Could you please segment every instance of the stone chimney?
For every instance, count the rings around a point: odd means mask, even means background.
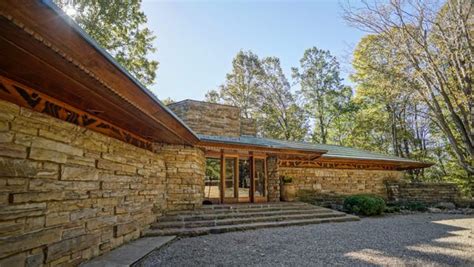
[[[249,135],[256,136],[256,124],[254,120],[240,117],[240,108],[233,106],[206,102],[193,100],[188,100],[190,99],[169,104],[168,107],[195,132],[199,134],[219,136],[226,136],[237,137],[243,135]]]

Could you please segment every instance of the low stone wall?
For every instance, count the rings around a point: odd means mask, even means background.
[[[279,176],[288,176],[293,177],[293,182],[296,187],[298,192],[305,193],[312,192],[316,195],[324,196],[324,198],[336,198],[342,196],[367,193],[379,195],[383,197],[387,197],[387,192],[385,186],[385,182],[390,181],[397,181],[403,178],[403,172],[397,171],[373,170],[345,169],[308,168],[288,167],[283,167],[279,166]]]
[[[189,147],[160,145],[154,152],[138,148],[117,140],[53,118],[0,100],[0,266],[76,265],[85,260],[105,252],[135,238],[162,214],[169,210],[201,206],[203,196],[202,185],[204,170],[204,158],[201,150]]]
[[[421,202],[427,204],[435,204],[441,202],[456,202],[460,197],[460,193],[459,189],[456,184],[450,183],[424,183],[396,182],[387,182],[386,186],[387,188],[388,200],[391,202]]]

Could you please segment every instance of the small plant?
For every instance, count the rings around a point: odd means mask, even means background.
[[[402,204],[401,205],[402,209],[404,209],[414,211],[418,211],[423,212],[427,210],[428,209],[426,205],[425,204],[421,202],[412,201],[410,202],[406,202]]]
[[[293,178],[289,176],[283,176],[282,179],[283,184],[291,184],[293,182]]]
[[[400,207],[398,206],[386,206],[385,211],[384,209],[384,213],[396,213],[401,211]]]
[[[353,213],[368,216],[378,215],[382,214],[385,209],[385,202],[383,198],[373,195],[355,195],[347,197],[344,201],[344,209],[351,213]]]

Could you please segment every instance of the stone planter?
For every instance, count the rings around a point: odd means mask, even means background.
[[[287,202],[291,202],[295,201],[296,197],[296,189],[294,184],[290,183],[283,183],[281,186],[281,200]]]

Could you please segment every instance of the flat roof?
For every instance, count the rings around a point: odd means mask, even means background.
[[[252,145],[263,147],[283,149],[294,150],[299,150],[318,153],[323,153],[322,158],[328,158],[352,159],[361,160],[382,161],[420,165],[426,165],[425,167],[431,166],[432,164],[384,154],[372,152],[360,149],[334,145],[318,144],[303,142],[288,141],[250,136],[231,137],[221,136],[202,135],[198,134],[199,138],[203,141],[218,143],[229,144]]]

